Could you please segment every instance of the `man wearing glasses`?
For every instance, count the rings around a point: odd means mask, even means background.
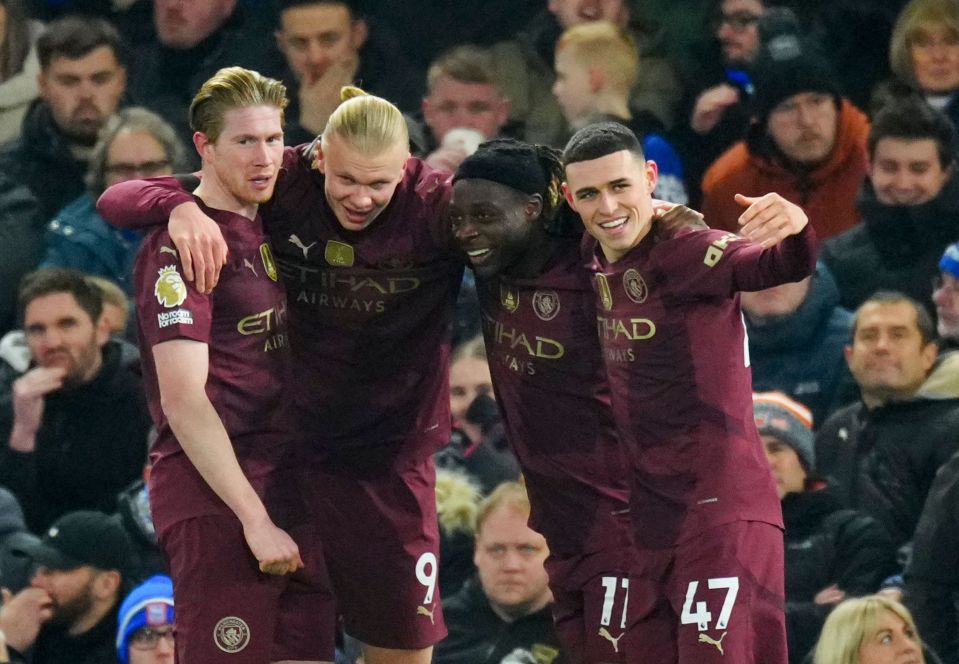
[[[689,124],[680,128],[678,139],[681,143],[686,160],[687,187],[694,205],[699,201],[700,182],[706,169],[726,149],[744,136],[750,120],[746,104],[753,90],[749,71],[759,46],[758,22],[765,10],[764,0],[721,0],[717,5],[711,26],[720,52],[720,58],[703,58],[699,62],[717,62],[717,67],[703,69],[697,80],[690,82],[691,93],[684,116]]]
[[[172,580],[166,575],[157,575],[150,578],[132,590],[122,603],[118,617],[118,628],[116,640],[117,654],[122,664],[173,664],[175,651],[173,627],[174,617],[174,606]]]

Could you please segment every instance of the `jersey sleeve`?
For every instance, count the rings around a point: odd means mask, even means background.
[[[211,343],[212,295],[200,293],[191,282],[184,281],[178,256],[173,244],[165,230],[157,230],[145,242],[138,255],[136,271],[137,279],[136,305],[142,345],[147,348],[172,339],[189,339],[205,343]]]
[[[788,282],[798,281],[815,272],[816,244],[814,232],[808,224],[799,234],[788,237],[775,247],[765,249],[761,246],[735,234],[716,230],[694,232],[678,239],[682,244],[680,249],[668,256],[664,254],[663,260],[680,262],[669,272],[679,276],[672,280],[679,295],[695,297],[729,297],[740,291],[758,291]]]
[[[166,224],[173,209],[182,203],[195,201],[192,194],[184,190],[180,180],[171,175],[141,180],[132,180],[116,184],[108,188],[100,197],[97,203],[97,210],[111,225],[121,228],[142,229]]]

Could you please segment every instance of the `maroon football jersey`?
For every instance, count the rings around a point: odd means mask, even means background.
[[[632,468],[632,516],[638,545],[655,548],[670,546],[714,526],[738,520],[755,520],[782,526],[780,504],[753,418],[747,339],[737,292],[759,290],[810,275],[815,265],[814,235],[809,227],[768,251],[736,235],[714,230],[692,231],[658,243],[651,234],[616,263],[608,264],[594,239],[590,244],[598,332],[612,392],[614,416]]]
[[[595,328],[593,297],[588,273],[582,269],[578,241],[571,241],[541,275],[531,280],[494,279],[478,281],[487,351],[494,388],[508,437],[523,468],[531,504],[530,526],[545,536],[553,555],[564,557],[600,550],[622,543],[623,525],[628,507],[627,473],[612,418],[608,387]]]
[[[260,221],[203,206],[205,212],[218,222],[230,249],[229,260],[213,293],[205,296],[182,278],[182,268],[166,229],[156,229],[144,241],[135,264],[134,277],[140,345],[150,410],[159,434],[152,451],[154,470],[151,480],[151,498],[160,529],[175,515],[176,520],[207,514],[222,513],[227,509],[186,457],[162,412],[152,347],[167,340],[190,339],[209,345],[209,370],[206,391],[229,435],[241,467],[262,496],[268,474],[297,464],[290,414],[281,393],[289,363],[286,298],[272,253]]]
[[[450,191],[448,174],[435,172],[418,159],[411,159],[391,201],[370,226],[359,232],[343,230],[325,199],[322,175],[304,165],[295,148],[287,148],[273,200],[260,209],[288,295],[289,319],[293,364],[288,388],[298,407],[297,426],[309,436],[314,451],[325,457],[337,455],[352,465],[367,461],[377,467],[421,461],[450,439],[448,363],[454,307],[463,267],[450,247],[450,233],[445,217]],[[158,178],[148,181],[135,181],[110,188],[98,204],[105,217],[117,225],[139,227],[165,222],[170,210],[190,198],[174,178]]]

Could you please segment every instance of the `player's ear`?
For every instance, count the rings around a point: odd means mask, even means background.
[[[575,204],[574,198],[566,181],[564,181],[561,186],[564,197],[571,208],[576,209]]]
[[[528,220],[531,221],[540,217],[543,209],[543,197],[539,194],[534,194],[529,197],[524,207],[524,212]]]

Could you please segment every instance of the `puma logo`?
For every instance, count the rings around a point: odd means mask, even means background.
[[[303,253],[304,260],[308,260],[308,253],[311,248],[318,243],[315,241],[308,245],[304,245],[302,241],[296,234],[292,234],[288,239],[289,242],[300,249]]]
[[[171,253],[174,257],[178,259],[178,254],[176,250],[172,248],[165,245],[161,245],[159,252],[161,254],[166,253]]]
[[[243,262],[244,267],[247,267],[253,272],[254,276],[258,276],[255,266],[249,259],[245,258],[244,257]]]
[[[417,615],[423,615],[429,617],[431,624],[435,625],[434,614],[434,609],[429,609],[424,606],[418,606],[416,611]]]
[[[598,632],[598,635],[611,642],[615,653],[619,653],[618,647],[618,643],[623,636],[624,636],[625,632],[621,633],[619,636],[614,638],[611,634],[605,627],[601,627]]]
[[[724,651],[722,643],[728,632],[724,632],[718,640],[713,639],[708,635],[704,633],[700,633],[698,639],[698,643],[704,643],[712,645],[717,648],[721,655],[724,655]]]

